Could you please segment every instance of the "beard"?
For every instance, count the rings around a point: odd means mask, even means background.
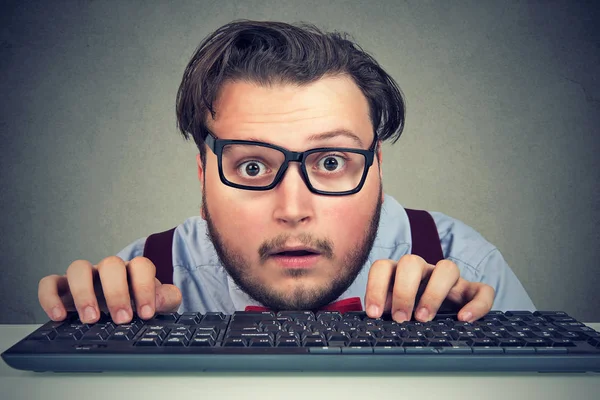
[[[340,273],[332,279],[317,286],[310,287],[305,284],[299,284],[291,291],[279,291],[274,287],[267,285],[256,276],[251,274],[250,264],[242,255],[231,250],[214,224],[209,213],[204,190],[202,196],[202,205],[208,229],[208,235],[213,244],[221,263],[238,287],[252,298],[264,306],[274,311],[285,310],[316,310],[330,303],[343,294],[354,281],[362,269],[367,260],[377,234],[382,204],[382,192],[380,187],[377,203],[373,210],[369,223],[359,243],[347,254],[341,260]],[[331,262],[335,262],[334,244],[328,238],[316,238],[312,235],[305,233],[297,235],[283,234],[262,243],[258,250],[260,263],[264,265],[272,249],[285,244],[292,237],[303,244],[319,251],[322,257]],[[282,271],[287,277],[300,279],[304,276],[310,274],[310,270],[293,268]]]

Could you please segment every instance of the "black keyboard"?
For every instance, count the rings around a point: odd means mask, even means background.
[[[97,324],[83,324],[73,312],[62,322],[48,322],[3,353],[2,358],[13,368],[35,371],[75,372],[98,371],[397,371],[478,371],[600,372],[600,333],[562,312],[492,311],[480,320],[470,323],[457,321],[456,314],[438,314],[433,321],[425,323],[414,321],[396,323],[388,315],[377,319],[368,318],[364,312],[281,312],[236,312],[232,315],[217,313],[157,314],[153,319],[145,321],[135,317],[130,324],[115,325],[105,313]]]

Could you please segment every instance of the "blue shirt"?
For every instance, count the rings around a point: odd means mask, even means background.
[[[176,228],[173,241],[173,283],[181,290],[183,299],[178,312],[196,312],[219,311],[230,314],[249,305],[261,305],[252,299],[237,286],[221,264],[213,245],[207,235],[207,224],[199,215],[188,219]],[[522,285],[497,249],[472,228],[457,220],[438,212],[430,212],[436,224],[444,257],[456,263],[463,279],[473,282],[484,282],[495,289],[495,298],[492,310],[526,310],[535,311],[535,306]],[[376,239],[367,261],[359,275],[347,290],[338,300],[353,297],[359,297],[364,306],[364,299],[369,269],[376,260],[383,259],[399,260],[403,255],[411,253],[411,235],[408,217],[403,207],[392,197],[385,195]],[[126,261],[143,255],[145,237],[132,243],[116,255]]]

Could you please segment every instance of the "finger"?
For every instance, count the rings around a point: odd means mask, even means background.
[[[156,286],[156,312],[173,312],[177,311],[182,301],[182,295],[180,290],[176,286],[169,284],[162,284],[156,279],[157,288]]]
[[[458,312],[458,318],[460,321],[471,322],[475,321],[483,317],[491,310],[495,296],[495,290],[487,284],[470,282],[464,281],[461,277],[461,279],[466,287],[463,292],[463,297],[471,300]]]
[[[392,294],[392,306],[391,310],[393,319],[397,322],[401,322],[409,320],[413,310],[416,296],[419,289],[420,282],[429,276],[433,267],[426,263],[424,259],[415,255],[410,254],[402,257],[399,261],[396,270]]]
[[[424,291],[417,306],[415,314],[416,319],[423,322],[431,320],[435,315],[453,287],[456,285],[460,277],[460,271],[456,264],[448,260],[442,260],[436,264],[432,271]]]
[[[142,257],[136,257],[127,264],[127,272],[129,279],[129,284],[138,315],[144,319],[149,319],[155,314],[156,282],[155,276],[156,274],[156,269],[154,265],[149,259]]]
[[[93,323],[97,321],[100,315],[99,308],[94,287],[94,280],[95,270],[93,266],[89,261],[83,260],[76,260],[67,269],[66,275],[70,292],[73,299],[74,305],[78,313],[80,320],[85,323]]]
[[[61,297],[66,292],[68,292],[69,288],[67,278],[66,276],[50,275],[41,279],[38,286],[38,299],[42,308],[50,318],[52,321],[61,321],[65,319],[67,314],[65,305]]]
[[[96,267],[99,275],[107,307],[111,315],[112,320],[119,324],[127,323],[131,321],[133,315],[127,275],[126,263],[120,257],[112,256],[102,260]]]
[[[365,304],[367,315],[372,318],[379,318],[385,309],[386,301],[390,288],[396,267],[396,262],[392,260],[379,260],[373,263],[369,271],[365,297]]]

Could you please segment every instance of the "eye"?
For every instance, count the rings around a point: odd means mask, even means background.
[[[237,167],[238,171],[242,177],[249,178],[257,177],[258,176],[263,175],[268,171],[266,166],[262,163],[254,160],[250,160],[242,163]]]
[[[346,161],[344,157],[337,155],[328,155],[323,157],[318,161],[317,166],[319,170],[330,172],[334,172],[342,169],[345,165]]]

